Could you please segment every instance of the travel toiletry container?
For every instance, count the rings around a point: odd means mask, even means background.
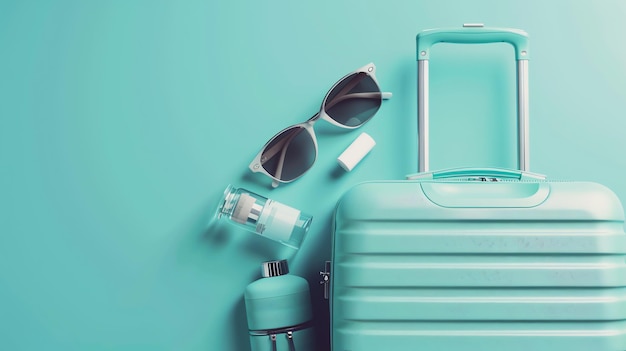
[[[304,278],[289,274],[287,260],[264,262],[262,268],[262,278],[248,285],[244,295],[252,351],[315,351],[314,335],[312,325],[312,316],[310,296],[308,283]]]
[[[295,249],[299,248],[311,223],[312,217],[298,210],[247,190],[229,185],[225,191],[217,211],[217,218],[225,216],[234,224],[247,230],[279,242],[287,246]]]

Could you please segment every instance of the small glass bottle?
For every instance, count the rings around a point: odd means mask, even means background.
[[[290,274],[286,260],[263,262],[262,269],[262,278],[253,282],[246,287],[244,295],[251,347],[252,351],[316,351],[313,327],[311,302],[308,282],[304,278]]]
[[[235,225],[295,249],[299,248],[310,226],[313,217],[298,210],[273,200],[267,198],[242,188],[235,188],[230,184],[225,190],[217,211],[217,219],[225,216]]]

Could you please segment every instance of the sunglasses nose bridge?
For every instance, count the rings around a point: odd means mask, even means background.
[[[323,114],[324,108],[324,104],[323,102],[321,108],[320,106],[320,111],[315,114],[302,124],[304,124],[312,126],[316,121],[320,119],[322,112]]]

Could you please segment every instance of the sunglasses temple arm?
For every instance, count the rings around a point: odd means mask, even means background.
[[[282,147],[280,157],[278,161],[275,178],[273,182],[272,183],[272,187],[275,188],[279,185],[279,181],[278,180],[282,176],[282,172],[287,149],[288,145],[290,144],[292,139],[296,136],[297,133],[292,133],[286,140],[284,143],[284,147]]]
[[[287,137],[282,140],[263,152],[264,159],[268,160],[275,156],[280,150],[284,148],[284,144],[288,142],[293,137]],[[265,161],[262,161],[261,164],[265,163]],[[295,131],[295,130],[291,132],[292,133],[296,132]]]
[[[347,83],[335,96],[332,101],[327,101],[328,105],[327,104],[326,108],[330,108],[331,107],[339,101],[335,102],[337,100],[341,101],[344,96],[353,88],[358,85],[361,80],[367,76],[366,74],[362,72],[358,74]]]
[[[348,94],[337,97],[325,106],[328,109],[332,108],[336,104],[343,101],[348,99],[365,98],[374,99],[381,98],[386,100],[392,98],[392,93],[388,92],[366,92],[364,93],[356,93]]]
[[[274,177],[275,178],[272,183],[272,188],[276,188],[279,184],[278,178],[279,180],[282,175],[282,172],[284,164],[285,155],[286,153],[287,145],[283,148],[282,148],[278,163],[276,170],[276,173]]]

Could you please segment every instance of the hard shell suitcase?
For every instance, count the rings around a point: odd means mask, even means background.
[[[614,193],[602,185],[589,182],[550,181],[528,171],[527,36],[523,31],[473,27],[454,30],[429,30],[417,35],[418,75],[419,174],[411,180],[366,182],[353,187],[340,200],[335,211],[330,280],[331,338],[333,351],[434,350],[528,351],[533,350],[626,351],[626,238],[622,205]],[[460,169],[428,173],[428,61],[430,46],[442,41],[460,43],[510,42],[514,46],[518,63],[519,170],[489,169]]]

